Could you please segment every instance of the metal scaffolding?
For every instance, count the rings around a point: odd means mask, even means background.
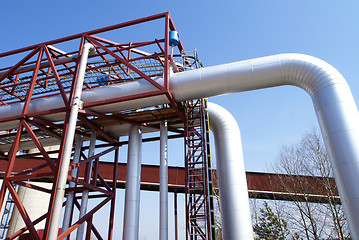
[[[175,101],[169,89],[169,76],[170,68],[175,72],[182,70],[183,65],[176,63],[169,49],[169,32],[177,30],[168,12],[152,16],[62,38],[0,54],[0,60],[9,61],[9,65],[0,69],[0,105],[22,104],[20,115],[9,117],[0,117],[0,123],[9,123],[9,127],[0,133],[0,159],[8,162],[0,195],[0,206],[7,200],[5,193],[8,191],[26,226],[7,238],[13,239],[25,233],[32,239],[48,239],[49,225],[53,215],[54,197],[58,191],[59,171],[63,158],[64,144],[68,131],[69,116],[72,104],[83,46],[88,42],[94,46],[95,52],[90,54],[85,73],[83,91],[90,89],[142,79],[154,86],[156,90],[128,96],[115,98],[105,101],[99,101],[79,106],[79,112],[75,134],[88,140],[92,132],[96,132],[96,153],[93,155],[89,153],[87,145],[81,145],[78,162],[73,157],[68,170],[77,170],[78,174],[67,173],[67,181],[71,184],[65,189],[66,195],[74,194],[72,209],[80,209],[83,192],[88,192],[88,199],[97,199],[98,203],[78,219],[72,219],[70,226],[57,235],[57,239],[67,238],[80,226],[86,222],[87,226],[85,230],[86,239],[93,235],[98,239],[112,239],[116,189],[118,154],[119,147],[128,143],[103,130],[108,125],[132,124],[158,129],[160,120],[168,120],[169,130],[183,137],[183,127],[184,115],[182,104]],[[51,195],[47,213],[37,219],[31,219],[26,208],[22,203],[14,186],[25,186]],[[89,110],[89,108],[150,97],[164,95],[170,104],[140,110],[133,109],[105,114]],[[135,42],[119,43],[107,36],[126,27],[154,23],[162,22],[157,36]],[[109,224],[106,236],[101,236],[93,222],[94,215],[105,205],[110,205]],[[30,107],[30,102],[61,95],[62,106],[50,110],[39,112]],[[98,169],[100,158],[114,152],[113,157],[112,185],[108,184]],[[50,190],[36,185],[36,179],[50,179],[54,184]],[[27,168],[20,166],[23,160],[36,161],[38,165]],[[44,231],[38,231],[36,224],[45,219],[46,223]],[[27,153],[29,143],[34,144],[39,153]],[[46,151],[48,144],[59,145],[59,150]],[[179,54],[184,51],[181,40],[175,50]],[[164,77],[163,85],[158,83],[152,79],[158,76]],[[64,51],[62,46],[75,46],[75,50]],[[63,116],[62,120],[52,120],[50,116],[57,115]],[[143,141],[153,141],[158,139],[154,138]],[[184,57],[180,61],[188,61]],[[17,167],[17,172],[12,171]]]
[[[209,135],[208,116],[206,108],[206,99],[197,99],[186,102],[186,130],[185,145],[186,191],[186,212],[187,234],[187,239],[193,240],[198,239],[215,239],[214,217],[212,184],[211,161]]]

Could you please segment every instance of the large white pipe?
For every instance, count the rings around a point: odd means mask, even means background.
[[[167,121],[163,120],[160,125],[160,228],[159,226],[160,234],[160,240],[168,240],[168,157],[167,159],[168,136]]]
[[[213,103],[208,103],[209,122],[210,128],[214,134],[218,180],[219,188],[221,212],[223,239],[229,240],[238,239],[253,239],[253,235],[250,210],[247,184],[244,165],[241,140],[240,131],[236,121],[232,115],[225,109],[220,106]]]
[[[350,90],[344,78],[335,68],[321,60],[310,56],[299,54],[281,54],[272,56],[221,65],[172,74],[169,81],[170,90],[177,102],[195,98],[208,97],[225,94],[285,85],[297,86],[308,92],[311,97],[327,148],[331,159],[335,177],[353,238],[359,240],[359,190],[354,183],[359,182],[359,120],[358,111]],[[156,90],[156,88],[145,80],[107,86],[83,92],[83,102],[88,103]],[[151,98],[133,100],[91,108],[96,111],[109,112],[140,108],[167,103],[169,102],[165,96],[156,96]],[[64,107],[61,96],[32,101],[28,113],[31,113]],[[18,104],[4,105],[0,107],[2,117],[20,116],[23,102]],[[16,121],[0,123],[0,130],[16,126]],[[64,118],[60,113],[42,117],[53,120],[60,120]],[[163,78],[156,78],[156,82],[163,83]]]
[[[303,89],[311,96],[315,110],[326,146],[329,152],[335,178],[353,239],[359,239],[359,188],[355,185],[359,180],[359,117],[356,105],[349,87],[343,76],[333,67],[321,60],[310,56],[298,54],[284,54],[232,63],[193,71],[174,74],[170,80],[173,84],[171,89],[177,99],[188,99],[194,96],[201,97],[217,95],[226,93],[239,92],[284,85],[290,85],[297,86]]]
[[[140,183],[141,175],[142,141],[142,127],[135,125],[131,125],[129,135],[128,153],[127,164],[126,178],[125,199],[124,215],[123,230],[123,240],[139,240],[139,222],[140,200]]]
[[[62,208],[67,180],[68,172],[72,149],[75,134],[76,122],[77,124],[78,111],[81,105],[81,96],[85,72],[87,63],[88,55],[90,50],[94,50],[94,46],[92,44],[86,43],[83,48],[81,57],[79,65],[78,75],[74,92],[72,105],[70,110],[70,114],[68,124],[68,128],[66,134],[64,147],[62,161],[59,170],[53,206],[51,218],[50,219],[48,235],[47,240],[53,240],[57,239],[58,232],[61,215]]]

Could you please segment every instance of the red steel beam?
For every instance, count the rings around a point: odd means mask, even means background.
[[[312,202],[327,202],[328,198],[324,186],[320,183],[326,179],[330,185],[335,188],[335,182],[333,178],[329,178],[302,176],[294,176],[282,174],[278,174],[251,172],[246,172],[249,193],[250,197],[264,199],[291,200],[295,197],[302,201],[305,198]],[[143,165],[141,172],[141,190],[159,191],[159,166],[153,165]],[[169,191],[173,192],[184,193],[185,185],[185,167],[170,167],[168,177]],[[24,169],[30,169],[43,163],[43,160],[29,159],[19,159],[13,168],[13,172],[18,172]],[[100,162],[98,170],[99,174],[108,182],[112,184],[112,180],[114,168],[114,164],[109,162]],[[124,188],[126,179],[126,163],[119,163],[117,170],[117,188]],[[300,191],[306,194],[294,194],[296,190],[292,187],[300,184],[305,187]],[[0,163],[0,172],[5,172],[6,168],[7,162],[2,160]],[[218,188],[216,172],[214,169],[213,174],[213,184],[214,188]],[[334,201],[339,203],[339,195],[336,190],[333,197]],[[40,169],[38,172],[49,172],[49,167]],[[84,171],[80,168],[80,176],[84,177]]]
[[[134,20],[114,25],[94,30],[81,33],[58,39],[45,42],[41,43],[47,45],[52,45],[63,42],[73,40],[78,38],[82,38],[80,37],[85,34],[92,35],[101,33],[114,30],[121,28],[123,28],[141,23],[148,22],[159,19],[164,18],[168,13],[166,12],[155,15]],[[36,48],[40,44],[35,44],[37,45],[34,45],[15,50],[9,51],[4,53],[0,53],[0,57],[7,56],[23,52],[32,50]]]

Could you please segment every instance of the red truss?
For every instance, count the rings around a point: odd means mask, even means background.
[[[53,202],[55,194],[67,131],[70,109],[78,72],[78,67],[84,44],[89,42],[96,48],[96,53],[89,56],[85,77],[84,90],[136,80],[141,78],[146,80],[157,89],[154,91],[85,104],[84,109],[79,111],[79,116],[82,126],[78,126],[76,134],[89,138],[89,131],[97,132],[97,139],[106,143],[105,149],[93,156],[88,156],[84,146],[81,153],[82,159],[78,164],[71,164],[70,170],[78,168],[85,172],[85,178],[71,177],[69,170],[68,180],[75,183],[76,187],[66,190],[67,194],[72,191],[78,193],[89,189],[92,198],[102,198],[98,205],[88,211],[86,215],[75,222],[64,232],[59,235],[57,239],[64,239],[82,223],[87,222],[86,239],[90,239],[91,233],[99,239],[112,239],[114,210],[115,206],[116,180],[113,185],[108,185],[98,170],[99,158],[114,151],[113,180],[117,179],[118,148],[121,144],[118,139],[105,132],[96,119],[100,118],[123,123],[129,123],[157,127],[156,124],[121,117],[121,113],[114,115],[108,115],[90,111],[85,108],[159,95],[166,95],[178,118],[183,119],[183,114],[174,100],[169,89],[169,73],[170,65],[175,72],[180,71],[180,67],[169,53],[169,31],[176,29],[169,12],[156,15],[95,30],[94,30],[0,54],[0,62],[12,62],[6,67],[0,68],[0,105],[23,104],[21,111],[17,116],[5,117],[0,117],[0,124],[7,122],[18,122],[17,127],[6,129],[6,133],[0,136],[0,143],[11,143],[11,150],[5,151],[1,154],[2,160],[8,161],[3,183],[0,194],[0,205],[4,202],[6,191],[10,193],[26,225],[27,226],[6,239],[13,239],[27,231],[33,239],[46,239],[53,207]],[[51,194],[51,199],[49,203],[48,212],[38,219],[31,219],[15,190],[15,184]],[[141,27],[145,24],[154,24],[161,25],[158,36],[153,36],[134,42],[119,43],[108,38],[112,33],[118,40],[118,32],[131,27]],[[37,165],[28,169],[19,167],[17,160],[24,157],[24,152],[20,152],[23,139],[32,140],[39,152],[35,160],[40,160]],[[48,97],[60,94],[63,101],[62,107],[40,112],[29,112],[30,101]],[[101,236],[92,222],[94,213],[110,202],[110,218],[107,236]],[[41,141],[50,137],[57,139],[60,146],[55,159],[46,150]],[[45,189],[28,180],[34,180],[41,178],[53,179],[53,189]],[[43,118],[43,116],[62,112],[65,116],[62,121],[53,122]],[[36,224],[46,218],[46,225],[43,235],[37,233]],[[164,85],[159,84],[152,79],[156,76],[164,76]],[[74,200],[75,207],[79,207],[80,194]],[[179,52],[184,50],[180,41],[175,50]],[[184,132],[174,128],[173,131],[182,133]],[[70,45],[72,50],[64,52]],[[13,173],[14,167],[21,169]]]

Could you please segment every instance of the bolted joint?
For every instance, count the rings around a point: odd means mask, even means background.
[[[83,102],[80,98],[76,97],[75,97],[73,101],[73,104],[71,105],[76,106],[77,104],[78,109],[83,109]]]

